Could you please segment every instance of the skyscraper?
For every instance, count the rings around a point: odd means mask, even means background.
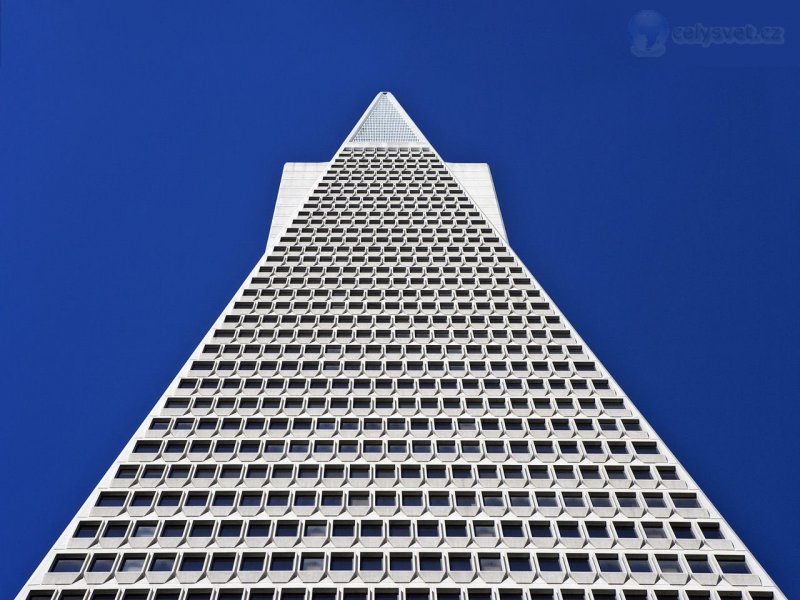
[[[390,93],[378,95],[330,162],[285,165],[266,253],[18,596],[19,600],[763,600],[784,597],[509,247],[487,165],[445,163]]]

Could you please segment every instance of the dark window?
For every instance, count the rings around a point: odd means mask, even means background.
[[[247,532],[247,536],[252,537],[268,537],[269,533],[270,526],[269,522],[261,522],[257,521],[255,522],[250,522],[248,526]]]
[[[406,522],[396,522],[390,521],[389,526],[389,535],[396,537],[411,537],[411,530],[410,523]]]
[[[55,573],[68,573],[79,572],[83,564],[84,560],[84,556],[57,556],[50,568],[50,572]]]
[[[183,535],[185,528],[185,522],[168,522],[164,524],[161,533],[161,537],[180,537]]]
[[[562,571],[562,569],[559,558],[557,556],[547,555],[538,555],[537,560],[540,570],[544,572],[558,572]]]
[[[717,561],[723,573],[728,574],[750,574],[751,572],[744,558],[742,557],[717,557]]]
[[[124,505],[126,498],[126,494],[106,493],[101,493],[98,498],[96,504],[97,507],[121,507]]]
[[[335,554],[331,556],[330,563],[330,569],[334,571],[353,571],[353,555],[335,555]]]
[[[114,561],[114,556],[95,556],[91,562],[88,571],[91,572],[111,572]]]
[[[239,537],[241,534],[241,523],[227,523],[223,522],[220,526],[218,534],[219,537]]]
[[[395,571],[412,571],[412,559],[410,555],[390,555],[390,570]]]
[[[721,540],[725,539],[723,534],[719,525],[714,523],[707,524],[700,524],[700,528],[703,535],[707,540]]]
[[[244,555],[241,561],[240,568],[243,571],[261,571],[264,566],[264,555]]]
[[[275,535],[277,537],[294,537],[298,535],[298,523],[294,522],[284,523],[286,522],[278,522],[276,526]]]
[[[153,559],[150,565],[149,571],[154,572],[168,572],[172,570],[175,560],[175,556],[170,556],[156,555]]]
[[[468,571],[472,570],[471,561],[469,555],[449,555],[449,565],[451,571]]]
[[[618,558],[615,556],[601,556],[603,555],[597,557],[599,567],[602,572],[617,573],[621,572],[622,568]]]
[[[190,537],[202,538],[206,537],[210,537],[212,534],[213,526],[211,523],[203,522],[194,522],[191,529]]]
[[[441,555],[421,555],[419,561],[420,559],[420,570],[425,571],[438,571],[442,570]]]
[[[271,561],[270,565],[270,569],[274,571],[292,571],[294,564],[294,555],[273,555]]]
[[[627,561],[630,568],[631,572],[636,573],[647,573],[652,572],[652,568],[647,557],[643,556],[627,556]]]
[[[509,555],[508,558],[509,567],[511,571],[517,571],[530,572],[532,568],[529,556],[517,555]]]
[[[307,571],[321,571],[324,567],[324,555],[305,555],[301,556],[300,565],[300,570]]]
[[[588,557],[584,556],[570,556],[567,558],[570,571],[575,572],[590,572],[593,570],[590,563]]]
[[[707,558],[703,556],[690,556],[686,558],[690,568],[693,573],[712,573],[713,571],[709,562]]]
[[[367,554],[362,554],[360,557],[360,569],[367,571],[379,571],[383,569],[383,555]]]
[[[76,529],[73,537],[78,538],[93,538],[96,536],[99,529],[99,525],[95,523],[80,523]]]
[[[202,571],[204,566],[205,558],[203,555],[184,555],[180,567],[180,571],[193,572]]]
[[[531,533],[533,537],[551,537],[552,535],[550,526],[549,522],[531,522],[530,525]]]
[[[334,522],[333,527],[332,535],[342,537],[351,537],[355,535],[353,523],[344,523]]]

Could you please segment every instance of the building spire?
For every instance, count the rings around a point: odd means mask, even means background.
[[[371,146],[425,146],[429,145],[428,141],[395,98],[390,92],[380,92],[371,103],[348,137],[344,145]]]

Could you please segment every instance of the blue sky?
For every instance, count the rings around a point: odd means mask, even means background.
[[[283,162],[328,160],[378,90],[392,90],[445,160],[490,162],[512,245],[625,390],[789,597],[800,597],[797,565],[798,422],[800,190],[800,14],[787,3],[671,3],[662,7],[632,3],[434,2],[203,2],[5,1],[0,18],[0,318],[4,418],[0,422],[2,460],[0,597],[17,591],[173,377],[263,251]],[[658,9],[671,26],[783,26],[786,42],[779,45],[667,45],[659,58],[636,58],[629,49],[628,22],[642,8]]]

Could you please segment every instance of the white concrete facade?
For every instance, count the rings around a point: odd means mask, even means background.
[[[508,245],[488,165],[445,163],[390,93],[378,94],[330,163],[289,163],[285,166],[265,254],[20,593],[17,600],[717,600],[779,600],[783,595]]]
[[[283,170],[268,238],[267,253],[272,249],[305,202],[312,191],[314,186],[332,163],[286,163]],[[505,240],[507,241],[505,229],[489,167],[487,163],[445,163],[451,172]]]

